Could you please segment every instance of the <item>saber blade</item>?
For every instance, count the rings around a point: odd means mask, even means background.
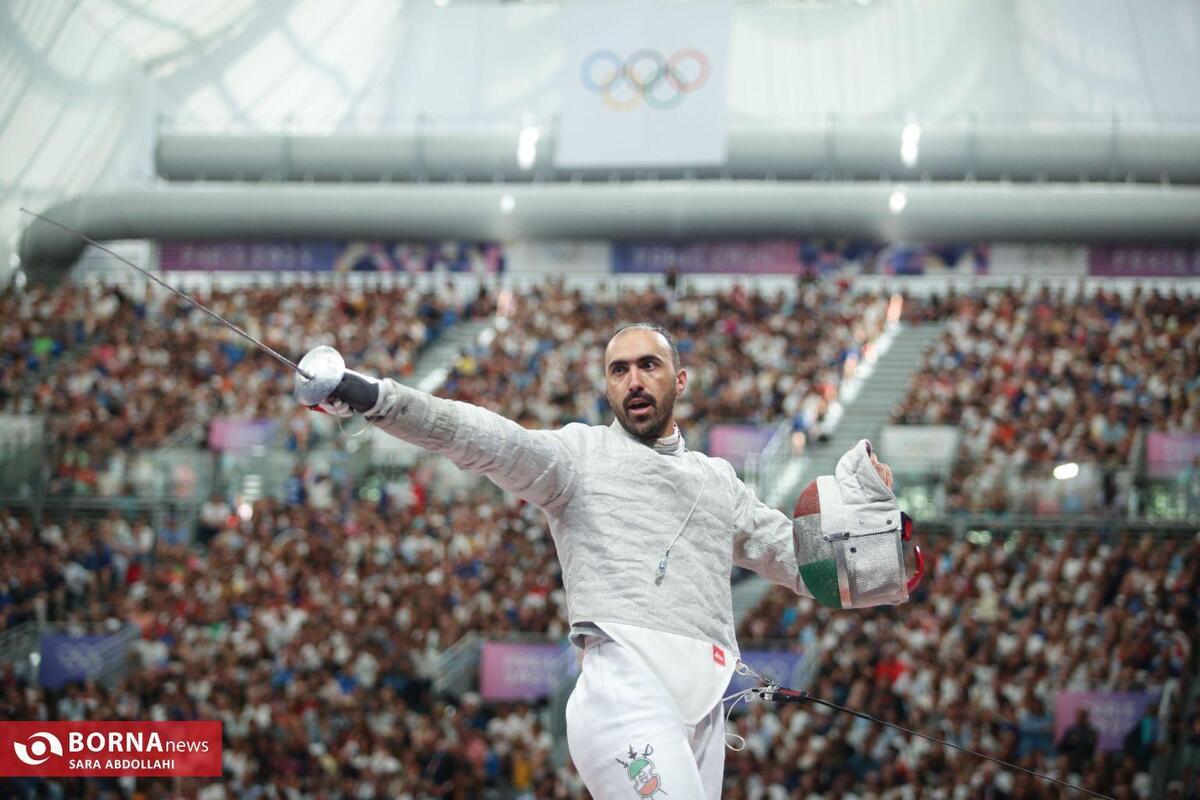
[[[176,289],[151,273],[138,266],[131,261],[79,231],[69,226],[38,213],[21,207],[20,211],[73,234],[85,242],[95,247],[134,269],[184,299],[279,361],[308,380],[312,380],[313,376],[301,368],[295,363],[264,343],[252,336],[240,327],[214,312],[185,293]]]

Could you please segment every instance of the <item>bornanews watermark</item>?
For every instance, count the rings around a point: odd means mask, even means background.
[[[80,722],[0,722],[0,776],[77,777],[122,776],[174,776],[213,777],[222,775],[221,721],[159,722],[98,721]]]

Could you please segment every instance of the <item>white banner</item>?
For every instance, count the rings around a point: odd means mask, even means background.
[[[1080,277],[1088,275],[1088,248],[1081,245],[1030,244],[998,243],[992,246],[989,269],[991,275],[1023,275],[1041,277]]]
[[[611,243],[606,241],[580,240],[536,240],[531,239],[505,242],[506,269],[510,275],[529,273],[567,277],[576,274],[598,274],[611,272]]]
[[[623,0],[619,2],[576,2],[563,6],[564,40],[566,44],[561,121],[556,162],[559,167],[676,166],[722,164],[726,157],[726,91],[732,2],[663,3],[652,0]]]
[[[910,474],[930,472],[946,472],[953,464],[958,450],[959,432],[957,427],[945,425],[889,425],[882,428],[877,445],[881,460],[886,461],[897,474]]]
[[[44,418],[40,416],[15,414],[0,414],[0,452],[19,449],[40,443],[44,427]]]

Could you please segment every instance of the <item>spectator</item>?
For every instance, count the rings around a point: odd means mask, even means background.
[[[1091,725],[1087,708],[1081,708],[1077,710],[1075,723],[1066,729],[1059,743],[1059,749],[1067,756],[1072,772],[1081,773],[1091,762],[1095,754],[1098,741],[1098,731]]]
[[[206,502],[200,508],[197,532],[200,545],[206,548],[211,541],[222,529],[231,513],[230,507],[222,498],[219,493],[214,492]]]
[[[1148,705],[1143,716],[1130,730],[1126,735],[1123,744],[1123,753],[1133,757],[1139,770],[1144,772],[1149,770],[1150,760],[1157,750],[1158,732],[1158,722],[1153,706]]]

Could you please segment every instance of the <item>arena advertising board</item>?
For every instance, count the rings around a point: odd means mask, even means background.
[[[1167,278],[1200,276],[1200,248],[966,243],[897,243],[830,241],[811,239],[680,241],[584,241],[452,242],[338,241],[166,240],[159,243],[159,266],[162,271],[433,273],[495,274],[509,271],[559,273],[568,271],[661,274],[673,269],[682,274],[782,274],[824,276],[882,275],[887,276],[998,276]]]
[[[707,451],[710,456],[722,458],[728,461],[739,471],[744,467],[746,458],[750,455],[762,452],[779,426],[772,425],[718,424],[710,427],[708,431]]]
[[[611,249],[612,271],[618,273],[664,273],[673,267],[682,273],[798,274],[803,271],[799,241],[791,240],[772,241],[740,241],[703,243],[631,242],[615,243]]]
[[[575,2],[562,6],[566,63],[561,76],[562,106],[555,163],[564,168],[707,165],[724,164],[727,150],[726,111],[726,84],[732,5],[728,0],[683,4],[641,0],[613,2]]]
[[[128,644],[126,640],[114,643],[109,635],[45,635],[41,638],[38,681],[41,685],[52,689],[60,687],[69,682],[95,679],[99,677],[107,664],[124,658]]]
[[[162,271],[231,271],[394,272],[424,273],[431,272],[497,273],[505,270],[505,258],[500,244],[484,242],[442,242],[424,243],[350,240],[272,241],[231,240],[211,241],[165,240],[159,244],[159,264]]]
[[[222,774],[222,723],[217,721],[154,722],[109,721],[0,721],[0,777],[87,777],[154,776],[218,777]]]
[[[1090,725],[1098,732],[1098,748],[1105,751],[1118,751],[1123,748],[1125,735],[1143,716],[1147,707],[1156,699],[1156,695],[1148,692],[1096,692],[1077,691],[1059,693],[1055,705],[1054,732],[1055,742],[1060,741],[1066,730],[1075,724],[1078,710],[1087,709]]]
[[[827,241],[812,239],[778,239],[704,242],[637,241],[613,243],[611,254],[612,272],[617,273],[664,273],[671,269],[684,273],[784,274],[822,276],[873,274],[897,276],[922,275],[981,275],[989,272],[990,245],[970,244],[901,243],[886,245],[875,242]]]
[[[213,450],[224,452],[240,452],[252,449],[257,446],[265,446],[271,443],[278,433],[279,425],[278,420],[257,418],[217,417],[210,422],[208,434],[208,446]]]
[[[992,246],[988,272],[993,275],[1060,277],[1082,277],[1087,275],[1089,249],[1083,245],[1038,244],[1013,243],[997,243]]]
[[[578,672],[578,663],[573,645],[542,643],[520,643],[489,641],[483,643],[480,661],[480,695],[486,701],[510,701],[539,699],[549,696],[560,682]]]
[[[510,271],[543,275],[565,275],[570,273],[597,274],[610,272],[611,260],[611,244],[605,241],[591,240],[536,240],[529,239],[505,243],[506,262],[510,265]]]
[[[897,242],[884,247],[871,259],[864,260],[862,273],[896,276],[953,275],[960,276],[985,275],[990,273],[990,245],[985,244]]]
[[[1112,277],[1200,277],[1200,248],[1136,246],[1094,246],[1088,249],[1088,271],[1091,276]]]
[[[1173,478],[1192,465],[1195,460],[1200,457],[1200,433],[1172,433],[1158,431],[1149,433],[1146,442],[1146,471],[1153,478]]]

